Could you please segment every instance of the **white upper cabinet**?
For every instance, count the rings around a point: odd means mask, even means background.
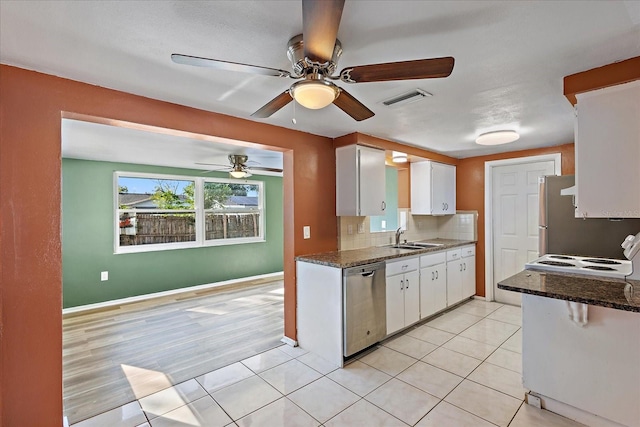
[[[336,148],[336,216],[369,216],[384,215],[386,206],[385,199],[385,150],[356,145],[351,145]]]
[[[417,162],[411,164],[411,213],[421,215],[448,215],[456,213],[456,167],[451,165],[444,164],[431,161]]]
[[[575,132],[576,196],[576,216],[589,218],[598,217],[640,217],[640,80],[628,83],[577,95],[577,119]]]

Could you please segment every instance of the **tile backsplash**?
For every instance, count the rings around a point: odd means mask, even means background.
[[[477,240],[477,211],[459,211],[454,215],[440,216],[418,215],[411,215],[409,209],[399,209],[399,217],[401,212],[405,212],[407,219],[406,231],[401,235],[401,240],[414,241],[428,239],[440,238],[466,240]],[[343,216],[338,218],[339,242],[339,250],[357,249],[395,243],[395,230],[371,233],[369,217],[351,217]]]

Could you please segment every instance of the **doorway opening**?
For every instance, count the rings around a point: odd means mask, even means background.
[[[63,317],[63,372],[65,413],[72,423],[139,398],[174,384],[280,345],[284,332],[284,289],[282,279],[284,251],[283,190],[282,173],[252,171],[253,176],[233,181],[225,168],[230,154],[243,154],[256,165],[283,170],[283,153],[280,149],[204,136],[197,138],[133,127],[118,127],[76,120],[62,119],[62,150],[63,298],[67,313]],[[118,173],[169,176],[168,181],[194,181],[194,187],[205,187],[209,178],[239,186],[264,187],[264,194],[233,195],[217,201],[209,209],[186,206],[186,192],[175,192],[178,209],[155,213],[154,219],[172,217],[174,225],[197,221],[199,217],[212,216],[227,207],[232,196],[235,210],[251,210],[250,198],[264,197],[263,209],[249,214],[265,220],[250,222],[260,233],[248,238],[242,235],[233,242],[207,241],[205,232],[199,246],[190,245],[199,239],[186,239],[175,246],[119,253],[117,249],[123,229],[127,242],[131,240],[132,221],[121,228],[119,212],[123,209],[121,193],[132,195],[141,192],[119,189]],[[151,189],[148,193],[151,210],[157,210]],[[226,217],[239,216],[242,212],[223,212]],[[173,227],[171,232],[179,234],[185,230]],[[221,165],[195,165],[196,161]],[[94,356],[105,357],[102,366]],[[75,398],[84,399],[88,406],[78,403]]]

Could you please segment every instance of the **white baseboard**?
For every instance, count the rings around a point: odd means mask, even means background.
[[[297,347],[298,346],[298,342],[297,341],[285,336],[281,339],[281,342],[293,347]]]
[[[68,418],[65,416],[63,416],[63,427],[69,427]]]
[[[206,284],[171,290],[131,297],[85,305],[67,308],[62,310],[63,315],[77,313],[85,311],[100,309],[134,302],[138,302],[155,298],[173,295],[183,293],[210,289],[255,280],[273,278],[284,275],[282,272],[271,273],[218,282]]]
[[[590,413],[575,407],[548,397],[541,394],[530,392],[541,400],[542,408],[590,427],[625,427],[623,425],[602,417]]]

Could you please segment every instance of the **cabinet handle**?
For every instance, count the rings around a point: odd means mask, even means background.
[[[464,271],[466,271],[466,263],[467,262],[463,263],[464,267]]]
[[[386,202],[384,201],[383,200],[381,204],[382,210],[382,211],[386,210]]]
[[[403,265],[402,268],[403,272],[404,271],[408,268],[408,265]]]
[[[405,289],[409,289],[409,279],[406,279],[406,282]]]
[[[438,279],[438,271],[436,270],[435,274],[436,272],[436,274],[435,278]]]
[[[434,273],[432,270],[432,279],[431,279],[433,282],[435,275],[434,277]]]
[[[401,280],[401,290],[404,290],[404,280]]]
[[[462,264],[460,264],[460,271],[464,271],[462,269]]]

